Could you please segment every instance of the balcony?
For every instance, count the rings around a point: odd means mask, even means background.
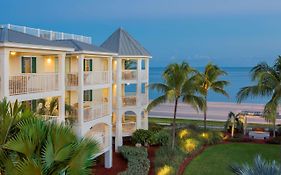
[[[137,80],[137,70],[123,70],[122,73],[122,80],[128,81],[133,80]]]
[[[91,71],[87,72],[84,72],[84,85],[91,85],[108,84],[110,82],[109,79],[109,71]],[[73,87],[78,86],[78,73],[67,73],[66,78],[66,86]]]
[[[134,121],[126,121],[122,123],[122,134],[123,138],[125,136],[131,136],[136,129],[136,122]],[[113,131],[112,134],[114,137],[116,133],[116,128],[115,124],[112,128]]]
[[[141,96],[141,105],[147,105],[149,102],[148,98],[148,94],[146,93],[142,93]]]
[[[36,73],[24,73],[26,74],[14,75],[9,77],[9,92],[11,96],[24,94],[33,93],[38,93],[55,91],[59,90],[59,82],[58,84],[59,74],[57,73],[46,73],[42,74]]]
[[[92,121],[99,118],[103,117],[107,115],[109,115],[109,104],[107,103],[102,103],[104,104],[94,105],[92,106],[94,107],[88,107],[84,108],[84,122],[87,122]]]
[[[122,96],[122,101],[123,107],[132,106],[136,106],[137,102],[137,97],[135,96],[124,96],[123,98]]]
[[[108,84],[109,82],[109,72],[107,71],[90,71],[88,72],[84,72],[84,85],[93,85],[104,84]]]

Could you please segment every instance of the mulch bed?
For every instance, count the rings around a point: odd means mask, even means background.
[[[155,158],[155,153],[159,147],[160,146],[150,146],[152,147],[148,147],[148,157],[150,161],[150,166],[149,175],[155,175],[155,168],[154,164]]]

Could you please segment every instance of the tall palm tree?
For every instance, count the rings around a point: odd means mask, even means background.
[[[264,108],[263,117],[268,121],[272,122],[273,126],[273,131],[274,129],[273,135],[275,138],[275,127],[276,117],[278,114],[278,106],[280,102],[281,98],[281,56],[279,56],[276,60],[273,66],[271,66],[264,62],[256,65],[256,66],[252,68],[251,73],[251,75],[252,81],[256,83],[254,85],[241,88],[237,95],[237,99],[238,103],[240,103],[244,100],[249,97],[270,97],[270,99],[266,104]]]
[[[213,92],[221,94],[227,97],[229,97],[228,93],[224,90],[225,86],[229,84],[229,82],[224,80],[222,80],[218,79],[222,76],[226,75],[227,73],[218,67],[218,66],[211,63],[208,63],[205,67],[203,72],[197,75],[196,79],[200,87],[199,90],[199,92],[203,95],[206,102],[206,108],[204,108],[204,130],[206,131],[207,110],[207,99],[209,91],[212,90]]]
[[[176,116],[177,112],[177,108],[179,100],[181,100],[185,103],[189,104],[198,111],[203,109],[205,105],[204,99],[200,96],[197,96],[196,91],[197,88],[195,82],[195,76],[196,71],[190,67],[187,63],[184,62],[180,64],[174,63],[176,64],[171,64],[167,66],[162,75],[164,82],[162,83],[156,83],[148,85],[151,89],[155,89],[163,94],[152,101],[151,101],[147,108],[148,112],[154,107],[162,103],[169,102],[174,102],[174,114],[173,118],[172,141],[172,150],[175,145]]]
[[[29,118],[17,124],[19,131],[14,137],[8,140],[6,144],[3,145],[3,149],[9,152],[5,157],[1,157],[4,164],[4,172],[2,169],[2,174],[8,175],[11,174],[18,174],[27,175],[31,174],[40,175],[55,175],[64,173],[71,175],[87,175],[92,173],[93,157],[98,151],[98,147],[97,142],[89,139],[79,139],[74,133],[71,128],[62,124],[60,125],[53,122],[48,122],[44,121],[40,118]]]

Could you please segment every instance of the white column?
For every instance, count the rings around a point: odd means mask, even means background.
[[[142,128],[144,129],[148,129],[148,112],[146,111],[144,111],[143,125]]]
[[[141,114],[142,110],[143,109],[139,108],[140,109],[136,114],[136,129],[141,129],[142,127],[142,118]]]
[[[109,81],[109,93],[108,91],[109,95],[108,93],[109,97],[108,96],[109,100],[108,98],[109,105],[109,112],[111,116],[112,114],[112,106],[113,108],[112,103],[112,94],[113,96],[112,87],[112,58],[111,56],[108,60],[108,71],[109,77],[108,75]]]
[[[111,168],[112,166],[112,125],[109,125],[109,132],[108,130],[109,134],[109,143],[110,147],[109,149],[105,154],[105,163],[104,161],[105,165],[105,168]]]
[[[82,136],[82,130],[84,118],[84,112],[83,107],[84,99],[84,69],[83,71],[84,64],[83,66],[84,60],[84,55],[80,55],[78,58],[78,91],[77,89],[78,97],[78,123],[79,131],[78,135],[81,136]]]
[[[141,75],[142,69],[142,65],[141,67],[142,60],[143,59],[139,58],[137,60],[137,93],[136,91],[137,106],[140,110],[141,108],[141,104],[142,96],[141,98],[142,93],[141,91],[142,85],[141,87],[142,83],[141,79],[142,77],[142,73]],[[141,128],[141,109],[136,115],[136,128],[139,129]]]
[[[118,147],[121,146],[122,146],[123,142],[122,135],[122,83],[121,85],[122,77],[122,62],[121,58],[117,58],[116,77],[116,112],[115,110],[116,119],[115,144],[115,151],[118,151]]]
[[[10,62],[9,57],[10,51],[7,49],[3,49],[0,57],[1,63],[1,93],[2,97],[0,98],[4,97],[8,98],[9,96],[9,80],[10,72],[9,67],[10,69],[9,60]]]
[[[61,92],[61,96],[59,98],[59,112],[60,122],[64,123],[65,121],[65,55],[67,54],[63,53],[61,54],[60,54],[58,58],[59,68],[59,88]]]

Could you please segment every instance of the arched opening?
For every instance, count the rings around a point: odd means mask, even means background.
[[[135,112],[131,111],[126,111],[122,116],[122,128],[123,136],[128,136],[132,135],[132,134],[136,129],[136,124],[137,114]]]
[[[110,142],[109,132],[109,126],[107,124],[103,123],[98,123],[90,128],[90,131],[87,132],[85,136],[85,137],[94,139],[98,142],[100,146],[100,150],[101,152],[106,148],[108,147]]]

